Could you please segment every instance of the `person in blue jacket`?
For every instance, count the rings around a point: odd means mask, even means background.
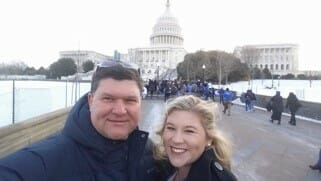
[[[223,99],[223,105],[224,107],[223,112],[225,115],[226,111],[228,112],[228,116],[232,115],[231,114],[231,109],[233,97],[233,93],[228,89],[230,88],[226,88],[225,92],[224,90]]]
[[[98,65],[91,82],[91,91],[79,99],[67,117],[66,123],[62,131],[53,136],[38,142],[0,159],[0,180],[17,181],[110,181],[128,181],[155,180],[156,172],[152,155],[152,143],[148,138],[148,132],[140,131],[137,127],[141,114],[141,99],[142,85],[139,74],[136,68],[129,64],[121,62],[106,61]]]
[[[218,92],[220,99],[220,104],[223,104],[224,102],[224,92],[225,92],[223,88],[222,88],[218,90]]]

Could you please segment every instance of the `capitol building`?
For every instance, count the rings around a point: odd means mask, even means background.
[[[163,79],[173,79],[177,77],[176,67],[179,63],[183,61],[186,51],[183,46],[184,40],[181,32],[181,28],[179,24],[177,19],[173,16],[170,10],[170,4],[169,0],[167,0],[166,5],[166,9],[162,16],[159,17],[155,25],[154,25],[152,34],[150,37],[150,46],[142,48],[133,48],[128,50],[128,60],[130,63],[137,64],[140,68],[141,76],[143,80],[154,79],[160,80]]]
[[[170,9],[170,1],[167,0],[164,13],[158,18],[152,29],[152,33],[149,38],[150,44],[148,47],[138,48],[132,48],[128,49],[128,54],[119,54],[119,60],[133,64],[136,64],[140,69],[141,78],[145,81],[150,79],[155,80],[172,80],[177,78],[177,73],[176,68],[179,63],[183,61],[187,52],[184,48],[184,38],[182,34],[182,30],[178,22],[177,18],[174,17]],[[298,50],[299,48],[297,44],[260,44],[256,45],[249,45],[239,46],[235,48],[233,53],[236,57],[240,58],[241,62],[248,64],[250,68],[258,68],[262,71],[265,67],[273,74],[284,75],[291,73],[296,75],[301,73],[298,69]],[[76,50],[72,51],[60,51],[60,58],[73,58],[79,67],[84,62],[89,60],[97,64],[98,62],[106,60],[115,61],[115,57],[104,55],[97,52],[85,50]]]
[[[184,40],[181,32],[181,28],[179,24],[177,19],[173,16],[170,10],[170,2],[171,1],[167,0],[165,12],[157,20],[156,24],[154,25],[152,34],[150,37],[150,46],[143,48],[132,48],[128,49],[128,54],[119,54],[119,60],[133,64],[137,64],[140,69],[141,77],[145,82],[150,79],[155,80],[163,80],[168,79],[172,80],[177,78],[177,73],[176,68],[178,64],[184,60],[184,56],[186,55],[186,51],[183,46]],[[115,57],[105,55],[94,51],[84,50],[73,50],[69,51],[60,51],[60,58],[72,58],[79,67],[81,69],[82,64],[86,61],[93,61],[96,66],[99,62],[107,60],[115,61]],[[85,74],[86,80],[91,75]]]

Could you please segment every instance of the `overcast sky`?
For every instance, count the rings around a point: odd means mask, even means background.
[[[166,0],[29,0],[0,0],[0,62],[17,61],[22,61],[37,68],[41,66],[47,67],[59,58],[59,51],[68,50],[90,50],[109,55],[113,55],[113,51],[117,49],[122,53],[127,53],[128,48],[149,47],[149,38],[152,33],[152,29],[156,22],[158,17],[164,13]],[[263,44],[294,43],[299,44],[299,69],[321,69],[319,52],[321,40],[321,29],[320,22],[321,12],[318,0],[196,0],[171,0],[171,12],[178,19],[184,38],[184,47],[189,52],[194,52],[198,50],[223,50],[231,53],[235,47],[247,44]]]

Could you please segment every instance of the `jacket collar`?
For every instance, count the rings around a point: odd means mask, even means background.
[[[226,181],[224,180],[232,181],[237,180],[235,176],[228,169],[224,168],[218,160],[215,154],[213,149],[206,149],[199,159],[195,162],[193,163],[191,168],[187,177],[187,180],[197,180],[202,177],[202,180],[217,180]]]

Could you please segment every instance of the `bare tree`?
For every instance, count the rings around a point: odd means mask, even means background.
[[[217,65],[219,70],[217,72],[219,80],[219,85],[221,85],[222,80],[226,79],[225,80],[225,84],[226,83],[228,82],[228,78],[229,74],[237,67],[235,66],[236,60],[237,58],[233,55],[222,51],[218,51],[217,54]]]
[[[251,84],[251,81],[253,77],[252,72],[253,74],[253,67],[254,69],[256,62],[257,64],[259,57],[260,59],[260,54],[259,50],[252,46],[243,46],[240,53],[241,57],[241,60],[248,65],[249,69],[248,75],[249,85]]]
[[[206,52],[200,51],[193,53],[188,54],[184,57],[184,61],[178,64],[177,68],[177,72],[180,77],[186,80],[195,80],[203,78],[208,81],[217,81],[221,85],[223,79],[226,83],[231,80],[231,77],[234,81],[241,80],[245,80],[247,73],[247,66],[243,63],[241,63],[239,58],[236,57],[232,54],[222,51],[213,50]],[[205,66],[203,70],[203,65]]]
[[[5,75],[23,75],[25,69],[28,67],[27,64],[21,61],[15,61],[7,64],[3,63],[0,64],[0,74]]]

